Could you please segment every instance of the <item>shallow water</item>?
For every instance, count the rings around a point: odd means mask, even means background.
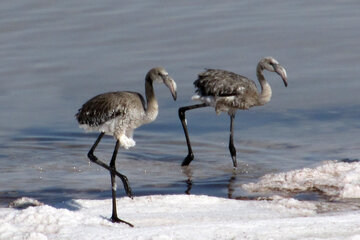
[[[22,196],[30,196],[51,204],[74,198],[109,198],[111,194],[108,172],[89,162],[86,155],[98,134],[86,134],[77,126],[74,115],[79,107],[93,95],[116,89],[144,92],[144,76],[151,67],[163,65],[178,84],[178,100],[173,102],[169,91],[163,86],[155,86],[161,112],[156,121],[135,131],[136,148],[118,153],[117,168],[128,177],[136,196],[158,193],[191,193],[235,198],[252,197],[238,186],[243,183],[254,181],[265,174],[312,166],[329,159],[358,159],[360,147],[360,102],[359,91],[360,59],[359,36],[360,19],[358,2],[319,1],[309,4],[305,1],[292,2],[274,1],[270,4],[265,1],[205,1],[174,3],[164,1],[140,2],[107,0],[102,2],[81,0],[52,2],[31,0],[26,3],[21,1],[8,1],[1,6],[0,51],[0,110],[1,114],[0,123],[0,205],[5,206],[12,199]],[[229,119],[225,113],[217,117],[213,109],[199,109],[187,113],[190,134],[196,158],[188,169],[179,167],[187,152],[184,135],[177,114],[178,107],[192,104],[190,99],[194,91],[192,83],[198,73],[207,67],[227,69],[255,79],[255,68],[259,58],[269,55],[274,57],[287,69],[289,85],[286,89],[276,75],[265,73],[273,89],[273,100],[265,106],[238,112],[235,124],[235,142],[238,152],[239,169],[234,172],[227,146]],[[100,144],[96,153],[101,159],[110,159],[115,141],[108,136]],[[124,194],[119,187],[119,197]],[[310,193],[310,199],[318,199]]]

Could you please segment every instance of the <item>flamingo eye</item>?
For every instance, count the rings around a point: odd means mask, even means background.
[[[270,62],[270,64],[275,70],[275,68],[277,64],[278,63]]]

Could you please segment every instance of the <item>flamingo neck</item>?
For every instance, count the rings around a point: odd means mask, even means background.
[[[145,122],[147,123],[151,122],[155,120],[158,114],[158,103],[156,98],[155,95],[153,87],[153,82],[148,76],[145,81],[145,93],[146,97],[147,105],[145,113]]]
[[[259,105],[263,105],[269,102],[271,98],[272,94],[272,91],[270,86],[266,80],[262,72],[263,70],[261,64],[258,64],[256,71],[258,80],[260,84],[261,88],[261,92],[259,96]]]

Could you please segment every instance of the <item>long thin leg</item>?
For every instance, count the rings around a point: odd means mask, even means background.
[[[123,223],[127,224],[132,227],[134,226],[130,223],[123,220],[119,219],[117,215],[116,200],[116,188],[117,188],[115,179],[116,165],[115,163],[117,154],[119,147],[119,142],[117,139],[116,143],[112,157],[110,164],[110,170],[111,181],[112,191],[112,212],[111,221],[114,222],[119,223]]]
[[[94,155],[94,151],[100,141],[104,135],[104,131],[103,133],[102,131],[88,153],[88,158],[93,162],[101,166],[109,171],[111,171],[111,169],[108,165],[101,161]],[[133,196],[131,188],[128,182],[128,180],[126,176],[120,173],[115,170],[114,173],[117,176],[122,180],[126,194],[131,198]]]
[[[230,114],[230,133],[229,144],[229,148],[233,163],[234,168],[237,168],[236,151],[235,146],[234,148],[233,137],[233,124],[235,116],[235,114]]]
[[[188,106],[183,107],[179,108],[178,114],[182,124],[186,140],[188,149],[188,155],[187,155],[182,163],[182,166],[188,166],[190,163],[194,158],[193,152],[191,146],[191,144],[188,132],[186,120],[185,113],[187,110],[190,110],[203,107],[207,107],[208,105],[205,103],[201,104],[199,104]]]

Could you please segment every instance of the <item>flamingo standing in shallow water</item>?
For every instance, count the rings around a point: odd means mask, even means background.
[[[230,117],[230,129],[229,148],[233,163],[234,168],[237,168],[236,151],[233,141],[233,123],[237,109],[246,110],[254,106],[260,106],[269,102],[272,95],[271,87],[266,80],[262,72],[263,70],[267,70],[271,72],[275,72],[280,75],[286,87],[287,85],[287,77],[286,70],[272,57],[265,57],[260,60],[257,66],[256,71],[257,77],[261,87],[261,92],[259,93],[257,88],[255,82],[245,77],[232,72],[216,69],[208,69],[198,75],[198,79],[194,83],[197,94],[192,97],[193,100],[198,100],[202,103],[179,108],[179,117],[181,121],[185,135],[188,149],[188,153],[181,166],[188,166],[194,157],[187,128],[185,113],[188,110],[209,106],[214,107],[217,114],[221,112],[227,112]]]
[[[158,103],[155,96],[153,86],[153,82],[164,83],[169,89],[175,101],[176,99],[176,83],[168,74],[165,69],[161,67],[157,67],[150,70],[147,74],[145,80],[145,86],[146,104],[144,99],[139,93],[126,91],[118,92],[110,92],[98,95],[87,101],[79,110],[75,116],[81,128],[83,128],[87,131],[100,131],[100,134],[88,153],[88,158],[93,162],[109,170],[111,176],[112,196],[112,212],[111,221],[125,223],[132,227],[133,225],[118,218],[116,207],[116,188],[115,175],[119,177],[122,181],[127,195],[132,198],[132,192],[126,176],[117,171],[115,163],[118,150],[120,146],[127,149],[136,145],[133,139],[133,130],[144,124],[149,123],[155,120],[158,114]],[[94,154],[95,149],[102,138],[104,134],[111,135],[116,139],[116,143],[112,157],[109,166],[97,158]]]

